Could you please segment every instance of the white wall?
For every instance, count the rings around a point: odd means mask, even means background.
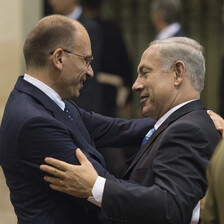
[[[4,107],[9,94],[14,86],[18,76],[25,72],[24,66],[22,50],[23,44],[25,37],[33,25],[41,18],[42,14],[42,0],[0,0],[0,13],[1,17],[0,22],[0,86],[0,120],[1,120],[3,112]],[[16,223],[16,219],[11,203],[9,199],[9,192],[6,186],[4,176],[0,167],[0,224],[12,224]]]

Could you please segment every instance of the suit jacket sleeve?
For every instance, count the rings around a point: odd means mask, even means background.
[[[83,136],[80,132],[79,128],[77,126],[77,136],[72,135],[68,128],[62,123],[51,117],[39,116],[24,122],[17,135],[17,149],[16,153],[20,159],[21,166],[24,174],[42,181],[44,174],[39,168],[40,164],[44,164],[44,158],[48,156],[56,158],[72,164],[80,164],[75,156],[75,151],[77,147],[80,147],[86,155],[97,171],[99,175],[109,179],[115,180],[115,178],[107,172],[107,171],[91,152],[95,151],[94,145],[88,144]],[[129,144],[133,142],[139,142],[140,138],[146,131],[146,125],[143,126],[143,122],[131,121],[127,121],[119,119],[116,120],[99,115],[86,112],[84,112],[85,116],[83,115],[86,120],[86,125],[91,129],[90,134],[98,145],[103,145],[107,146],[112,145],[122,145]],[[138,133],[138,130],[140,134],[130,134],[133,133]],[[131,140],[135,136],[135,141]]]
[[[80,113],[85,124],[90,134],[93,138],[97,148],[110,147],[119,147],[133,145],[140,145],[142,140],[147,132],[152,128],[156,121],[150,118],[136,119],[129,120],[114,118],[107,117],[93,112],[88,112],[80,109]]]
[[[44,157],[53,157],[64,161],[73,164],[80,164],[75,156],[75,151],[78,145],[80,148],[81,140],[83,146],[82,150],[94,166],[99,174],[110,179],[116,179],[111,175],[110,175],[98,160],[95,156],[89,153],[90,152],[95,150],[92,145],[88,144],[87,142],[83,143],[86,140],[79,135],[75,140],[68,128],[61,123],[54,119],[49,118],[45,117],[36,117],[31,119],[23,124],[18,133],[16,143],[16,152],[18,156],[21,169],[24,175],[28,177],[43,183],[47,186],[49,185],[44,182],[43,177],[46,174],[40,170],[39,166],[44,163]]]
[[[110,223],[123,223],[121,222],[144,224],[151,223],[155,224],[160,223],[174,223],[178,224],[183,223],[190,223],[192,212],[198,201],[204,196],[206,189],[206,183],[205,172],[209,157],[211,156],[213,146],[209,142],[207,136],[204,135],[203,131],[193,125],[186,124],[183,122],[176,125],[171,125],[163,132],[159,138],[158,142],[154,143],[153,147],[157,147],[156,154],[151,167],[148,167],[147,158],[148,155],[145,155],[145,162],[137,169],[133,171],[138,178],[141,179],[145,186],[141,186],[133,183],[117,183],[113,181],[107,180],[105,186],[103,197],[101,212],[101,219]],[[147,180],[150,170],[153,172],[153,184],[147,186]],[[211,133],[211,138],[215,137]]]

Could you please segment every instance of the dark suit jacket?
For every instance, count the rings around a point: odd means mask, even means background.
[[[172,36],[175,37],[184,37],[187,35],[182,31],[184,30],[180,29]]]
[[[104,191],[101,212],[101,218],[108,223],[113,223],[158,224],[172,223],[179,224],[189,224],[192,216],[192,212],[198,201],[204,196],[207,186],[205,174],[206,167],[214,149],[220,139],[220,135],[215,128],[205,108],[199,100],[188,103],[176,111],[158,128],[140,150],[131,162],[124,176],[125,179],[135,182],[144,186],[138,186],[137,184],[125,183],[117,183],[113,181],[107,180]]]
[[[60,109],[50,98],[37,88],[20,77],[17,82],[14,89],[10,95],[5,110],[0,131],[0,163],[3,169],[10,192],[10,197],[20,224],[30,223],[35,224],[48,224],[93,223],[97,222],[96,214],[99,208],[95,206],[83,199],[79,199],[51,190],[48,185],[43,179],[44,174],[39,168],[40,164],[44,164],[44,157],[49,156],[57,158],[73,164],[79,164],[75,155],[75,148],[80,147],[96,169],[99,175],[103,176],[111,180],[116,179],[105,170],[104,160],[100,153],[96,150],[96,147],[117,146],[140,143],[141,139],[147,131],[148,126],[152,126],[153,120],[136,120],[128,121],[120,119],[113,119],[96,114],[87,112],[80,109],[70,101],[65,101],[74,120],[70,120],[65,112]]]

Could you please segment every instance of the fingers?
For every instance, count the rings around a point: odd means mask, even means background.
[[[45,181],[51,183],[49,184],[53,184],[59,186],[63,186],[64,184],[62,179],[56,177],[48,176],[44,176],[44,179]]]
[[[82,153],[82,152],[78,147],[76,150],[76,156],[80,163],[81,164],[88,162],[89,162],[89,161],[85,155],[86,154]]]
[[[207,111],[209,115],[213,121],[216,128],[222,135],[222,138],[224,138],[224,121],[222,117],[210,110],[208,111]]]
[[[46,157],[45,160],[46,163],[55,167],[62,171],[66,171],[69,166],[69,164],[65,162],[61,161],[60,160],[49,157]]]
[[[64,178],[64,172],[60,170],[55,168],[48,165],[42,164],[44,165],[40,165],[40,169],[43,171],[47,172],[47,173],[59,178]]]
[[[67,193],[65,189],[65,188],[62,187],[57,185],[51,184],[49,185],[51,189],[62,192]]]
[[[66,193],[66,189],[65,191],[66,187],[65,184],[62,179],[48,176],[45,176],[44,179],[45,181],[50,183],[50,185],[49,185],[51,189],[62,192]]]

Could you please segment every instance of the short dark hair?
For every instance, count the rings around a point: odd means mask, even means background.
[[[66,49],[70,49],[74,48],[75,43],[74,36],[76,31],[75,26],[73,20],[64,16],[58,15],[53,15],[42,18],[28,34],[23,47],[23,51],[27,67],[32,66],[37,67],[41,67],[45,66],[50,53],[52,51],[59,47]]]
[[[156,13],[160,13],[162,14],[164,19],[167,24],[170,24],[176,22],[180,22],[182,9],[182,5],[180,0],[153,0],[151,4],[151,11]]]

